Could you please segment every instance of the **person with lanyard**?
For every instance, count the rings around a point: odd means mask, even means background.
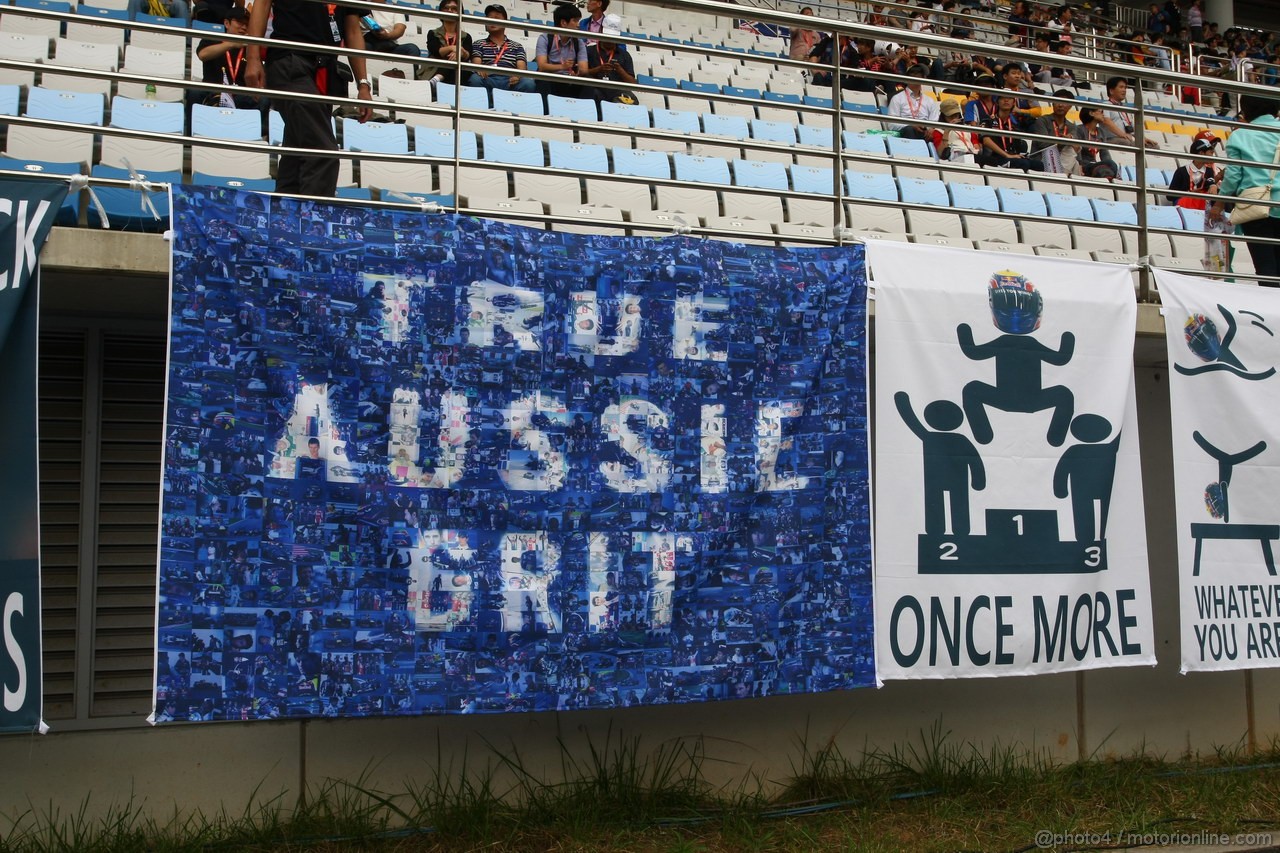
[[[533,93],[537,88],[532,78],[516,76],[513,72],[527,70],[527,59],[525,49],[520,43],[507,38],[505,25],[508,15],[504,6],[492,3],[485,10],[485,15],[491,22],[486,24],[487,37],[473,45],[472,62],[476,69],[467,79],[468,85]]]
[[[1002,94],[997,99],[997,113],[981,123],[981,127],[993,132],[982,135],[982,150],[978,159],[979,165],[1006,168],[1016,168],[1025,171],[1044,171],[1044,161],[1027,157],[1028,141],[1016,136],[1002,135],[1017,131],[1028,131],[1030,123],[1025,117],[1014,112],[1015,99],[1012,95]]]
[[[985,91],[974,93],[972,98],[966,104],[963,111],[963,123],[974,126],[981,125],[983,121],[995,115],[996,111],[995,96],[990,92]],[[984,74],[977,77],[973,84],[978,87],[995,88],[995,75]]]
[[[197,57],[202,61],[204,82],[239,87],[245,86],[245,62],[246,46],[242,43],[222,39],[210,38],[201,40],[197,46]],[[222,91],[209,93],[202,101],[208,105],[242,109],[265,109],[268,101],[260,96]],[[226,10],[223,24],[227,35],[243,35],[247,32],[249,13],[242,7],[232,7]]]
[[[442,14],[440,27],[432,30],[428,33],[428,57],[452,63],[450,66],[437,66],[435,73],[430,79],[434,82],[441,82],[452,85],[457,83],[456,68],[451,65],[458,62],[469,63],[471,59],[472,43],[471,36],[464,32],[460,33],[458,19],[452,16],[458,14],[460,7],[458,0],[442,0],[439,9]]]
[[[568,3],[557,4],[553,13],[553,22],[558,31],[539,35],[535,52],[538,70],[563,76],[564,82],[539,80],[537,84],[538,91],[545,96],[551,94],[568,97],[581,97],[585,94],[580,86],[572,82],[572,78],[585,74],[587,70],[587,50],[583,40],[571,34],[579,32],[578,24],[582,16],[576,6]]]
[[[916,65],[907,71],[907,75],[914,79],[889,100],[887,113],[890,119],[888,126],[890,130],[897,130],[903,138],[926,140],[932,134],[932,128],[919,122],[938,122],[940,115],[939,103],[922,92],[922,84],[918,81],[927,75],[924,66]],[[892,119],[909,119],[909,121],[894,123]]]
[[[1169,187],[1171,194],[1166,198],[1178,207],[1194,210],[1206,210],[1210,201],[1206,198],[1175,194],[1185,192],[1192,192],[1216,195],[1223,176],[1222,170],[1211,161],[1203,159],[1203,155],[1212,155],[1220,141],[1211,131],[1205,130],[1196,135],[1190,146],[1191,162],[1178,168],[1172,176]],[[1204,220],[1205,250],[1202,260],[1203,269],[1213,272],[1226,272],[1229,265],[1229,244],[1226,238],[1232,231],[1229,221],[1224,217],[1210,218],[1207,214]]]
[[[579,26],[580,30],[587,33],[600,34],[605,27],[606,14],[610,4],[610,0],[587,0],[586,7],[588,16],[580,21]],[[584,41],[588,48],[596,44],[597,39],[589,38]]]
[[[1040,135],[1053,137],[1071,142],[1054,142],[1039,140],[1032,141],[1032,155],[1042,158],[1045,172],[1066,175],[1075,175],[1081,172],[1078,161],[1079,141],[1078,126],[1066,118],[1071,109],[1071,104],[1065,101],[1057,101],[1052,104],[1052,112],[1037,119],[1032,126],[1032,131]],[[1070,90],[1062,89],[1053,94],[1059,98],[1073,98],[1074,94]]]
[[[328,6],[308,0],[256,0],[251,11],[247,35],[264,38],[269,19],[273,24],[272,39],[335,48],[342,40],[350,51],[363,51],[365,46],[358,10],[338,5],[331,14]],[[298,94],[330,96],[338,84],[337,56],[333,53],[316,53],[289,46],[269,47],[265,63],[260,51],[245,52],[245,86]],[[284,121],[282,146],[335,152],[339,150],[333,126],[332,106],[323,100],[302,101],[275,97],[272,104]],[[335,194],[341,164],[337,157],[281,154],[277,166],[276,192],[314,196],[331,196]],[[367,102],[373,100],[364,57],[354,52],[349,55],[350,67],[357,80],[357,99]],[[373,110],[365,103],[359,107],[359,122],[367,122]]]
[[[1102,144],[1106,139],[1100,124],[1101,109],[1090,107],[1081,107],[1079,111],[1079,126],[1077,134],[1083,143],[1077,153],[1077,161],[1083,175],[1095,178],[1113,180],[1119,175],[1118,168],[1106,147]]]
[[[632,85],[636,83],[632,58],[627,52],[619,50],[620,45],[611,38],[621,34],[621,18],[616,15],[606,15],[604,21],[604,26],[600,33],[600,38],[594,46],[588,47],[588,69],[584,76],[597,80],[612,81]],[[610,88],[590,89],[590,96],[597,101],[614,101],[624,103],[635,103],[634,95],[626,91]]]
[[[1108,107],[1100,111],[1098,117],[1099,128],[1104,140],[1109,142],[1116,140],[1132,143],[1136,141],[1132,124],[1133,114],[1116,109],[1126,103],[1128,82],[1125,77],[1115,76],[1106,80],[1107,100]],[[1148,137],[1145,141],[1146,147],[1157,147],[1158,143]]]

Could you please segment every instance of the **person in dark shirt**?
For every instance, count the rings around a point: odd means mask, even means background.
[[[471,62],[472,41],[471,36],[464,32],[459,32],[458,21],[452,16],[458,13],[460,7],[458,0],[442,0],[439,9],[444,15],[441,26],[428,32],[428,57],[454,63],[460,61],[465,65]],[[437,65],[432,82],[443,82],[451,85],[457,82],[456,68]]]
[[[1030,158],[1027,154],[1029,149],[1028,140],[1007,134],[1013,131],[1030,132],[1031,121],[1026,117],[1014,112],[1015,99],[1010,95],[1001,95],[996,102],[996,113],[980,122],[980,127],[990,131],[982,135],[982,149],[978,158],[980,165],[1027,170],[1044,171],[1044,165],[1041,160]]]
[[[202,62],[204,82],[232,86],[245,86],[245,55],[248,48],[245,44],[223,39],[210,38],[201,40],[197,46],[197,56]],[[266,109],[266,99],[255,94],[220,92],[202,93],[201,100],[207,104],[240,109]],[[230,7],[225,13],[223,24],[227,35],[244,35],[247,31],[249,13],[242,7]]]
[[[351,50],[365,49],[358,10],[340,6],[331,15],[326,5],[306,0],[256,0],[250,16],[248,35],[264,37],[269,19],[273,21],[273,39],[335,48],[342,37]],[[294,47],[269,47],[266,65],[258,51],[246,52],[245,85],[307,95],[330,95],[337,90],[337,54],[312,52]],[[338,151],[329,104],[322,101],[299,101],[280,97],[273,102],[284,120],[283,146],[328,151]],[[340,163],[335,157],[282,154],[278,161],[277,192],[330,197],[336,192]],[[372,99],[364,56],[352,53],[349,64],[357,80],[357,98],[366,102]],[[368,121],[372,109],[364,104],[359,113],[360,122]]]
[[[604,80],[634,85],[636,80],[632,58],[612,37],[621,34],[621,18],[616,15],[606,15],[596,43],[587,47],[588,69],[585,76],[595,80]],[[589,96],[598,101],[617,101],[625,103],[635,103],[634,96],[623,90],[611,88],[592,88]]]

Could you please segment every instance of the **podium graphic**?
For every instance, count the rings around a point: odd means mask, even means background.
[[[1075,350],[1075,336],[1065,331],[1056,350],[1030,336],[1040,328],[1044,299],[1031,282],[1013,270],[995,272],[989,283],[988,297],[993,323],[1003,334],[985,343],[978,343],[968,323],[957,326],[957,340],[964,355],[973,361],[994,360],[995,383],[973,379],[961,388],[961,405],[949,400],[932,401],[923,408],[923,420],[916,416],[909,393],[899,391],[893,396],[900,418],[922,442],[926,530],[918,537],[918,571],[922,574],[1081,574],[1107,570],[1106,527],[1121,433],[1103,416],[1089,413],[1075,414],[1075,394],[1065,386],[1043,386],[1043,365],[1063,366],[1071,360]],[[1068,435],[1076,441],[1062,451],[1054,470],[1052,488],[1055,498],[1070,500],[1075,539],[1063,539],[1057,510],[1013,507],[986,509],[984,534],[973,534],[970,516],[970,492],[986,489],[986,471],[979,447],[958,430],[966,420],[978,445],[988,445],[995,439],[987,409],[1027,414],[1053,409],[1045,443],[1056,448],[1065,445]]]

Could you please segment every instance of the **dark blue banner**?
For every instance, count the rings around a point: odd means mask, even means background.
[[[863,259],[861,247],[778,249],[674,237],[660,240],[561,234],[463,217],[278,199],[214,188],[174,188],[175,238],[158,625],[156,721],[556,710],[700,701],[841,689],[873,684]]]

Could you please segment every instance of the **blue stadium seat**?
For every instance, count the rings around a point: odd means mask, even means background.
[[[134,22],[175,28],[180,29],[185,26],[185,22],[171,17],[157,16],[139,12],[134,18]]]
[[[602,122],[634,128],[649,128],[651,124],[650,114],[647,107],[637,104],[623,104],[607,101],[600,104]]]
[[[1147,223],[1149,227],[1175,229],[1182,229],[1186,227],[1177,207],[1147,204]]]
[[[0,157],[0,170],[49,175],[74,175],[83,173],[82,164],[77,162],[58,162],[19,158]],[[69,193],[59,210],[56,222],[62,225],[77,225],[79,211],[79,193]]]
[[[167,102],[151,100],[137,100],[119,96],[112,98],[110,124],[114,127],[164,133],[183,134],[185,117],[183,104],[176,102]]]
[[[735,186],[780,190],[785,191],[789,189],[786,170],[783,164],[777,162],[734,159],[732,163],[733,177]]]
[[[336,188],[335,193],[336,198],[348,200],[369,201],[373,200],[373,194],[370,189],[362,187],[353,187],[349,186]]]
[[[550,164],[551,168],[559,168],[604,174],[609,174],[609,166],[606,148],[602,145],[595,144],[569,143],[551,139],[548,143]]]
[[[718,157],[699,157],[676,152],[673,156],[676,180],[709,184],[732,185],[728,161]]]
[[[658,76],[644,75],[636,75],[637,83],[641,85],[652,86],[673,89],[679,88],[676,78]]]
[[[1001,187],[996,190],[1000,203],[1000,210],[1007,213],[1046,216],[1047,212],[1043,195],[1036,191]]]
[[[122,9],[117,9],[101,7],[86,3],[81,3],[75,8],[75,13],[92,19],[103,19],[123,21],[129,21],[128,11]]]
[[[751,121],[751,135],[754,140],[782,143],[788,145],[796,145],[796,127],[789,124],[756,119]]]
[[[22,8],[40,9],[52,12],[70,13],[72,9],[72,4],[63,0],[13,0],[12,5]]]
[[[488,90],[483,87],[462,86],[461,107],[465,109],[486,110],[490,109]],[[457,86],[439,81],[436,85],[436,102],[442,104],[455,107]]]
[[[56,90],[36,86],[29,89],[25,116],[74,124],[101,126],[104,120],[104,100],[101,94],[94,94]]]
[[[539,167],[545,166],[545,159],[541,140],[529,137],[509,136],[486,133],[482,135],[483,149],[483,160],[490,162]]]
[[[892,136],[884,137],[886,143],[889,156],[896,158],[927,160],[934,159],[931,147],[923,140]]]
[[[463,130],[455,141],[455,132],[451,129],[444,129],[417,127],[414,133],[414,155],[422,156],[453,159],[456,145],[462,160],[478,160],[478,147],[476,134],[472,131]]]
[[[0,115],[6,115],[15,116],[19,114],[19,109],[20,87],[14,83],[7,85],[0,85]]]
[[[672,130],[687,135],[691,134],[696,135],[701,133],[698,114],[684,111],[676,111],[658,108],[653,110],[653,128],[658,129]]]
[[[164,187],[147,194],[160,219],[155,219],[142,203],[142,190],[124,187],[98,186],[94,189],[113,230],[154,231],[166,230],[170,224],[169,192]],[[95,177],[126,180],[131,178],[130,170],[98,164],[92,167],[91,175]],[[143,178],[154,183],[182,183],[182,174],[178,171],[141,173]],[[99,226],[101,222],[96,205],[90,203],[87,208],[90,226]]]
[[[393,123],[373,122],[362,123],[352,118],[343,118],[342,123],[342,148],[347,151],[395,154],[409,154],[408,130],[406,125]]]
[[[828,167],[820,167],[793,165],[790,169],[793,189],[797,192],[805,192],[823,194],[829,194],[833,192],[833,169]]]
[[[540,116],[546,114],[542,96],[535,93],[529,93],[506,89],[494,88],[492,92],[493,110],[506,113]]]
[[[947,185],[952,201],[952,206],[961,209],[988,211],[995,211],[999,209],[999,202],[994,188],[984,185],[960,183],[953,183]]]
[[[750,130],[746,119],[741,116],[726,116],[709,113],[704,113],[701,118],[704,132],[708,134],[728,137],[736,139],[747,139],[750,135]]]
[[[803,99],[803,104],[812,107],[824,108],[829,109],[833,107],[833,101],[831,98],[815,96],[805,96]]]
[[[1135,206],[1132,202],[1111,201],[1099,199],[1090,199],[1094,212],[1096,220],[1100,222],[1133,225],[1137,225],[1137,214]]]
[[[679,89],[690,90],[704,93],[719,94],[722,92],[722,86],[714,83],[690,80],[679,80]]]
[[[235,109],[196,104],[191,107],[191,136],[232,140],[250,141],[262,139],[261,114],[257,109]]]
[[[192,175],[191,183],[196,185],[217,186],[246,191],[263,192],[273,192],[275,188],[275,180],[268,178],[251,179],[217,176],[197,172]]]
[[[723,90],[723,94],[758,101],[762,99],[762,94],[761,90],[754,88],[748,88],[732,86],[725,86]]]
[[[1045,193],[1045,199],[1049,215],[1055,218],[1086,221],[1094,221],[1096,216],[1088,198],[1057,193]]]
[[[1176,210],[1183,222],[1184,230],[1191,231],[1202,232],[1204,229],[1205,211],[1201,210],[1186,208],[1166,208]]]
[[[818,147],[830,150],[833,144],[833,133],[831,128],[803,124],[796,126],[800,145]]]
[[[906,203],[925,204],[946,207],[950,207],[950,199],[944,182],[940,180],[933,180],[904,177],[898,180],[901,196],[901,200]]]
[[[845,131],[841,137],[843,147],[846,151],[881,155],[886,155],[885,136],[862,134]]]
[[[580,122],[594,122],[599,120],[597,103],[591,99],[562,97],[557,95],[549,95],[547,99],[548,115],[555,117],[561,117]],[[497,100],[495,95],[495,108],[497,105]]]
[[[799,105],[803,104],[803,100],[801,96],[793,93],[783,93],[766,90],[763,94],[763,100],[765,101],[788,105]]]
[[[851,169],[845,171],[846,194],[854,198],[890,201],[899,201],[898,187],[892,176],[887,174],[874,174],[858,172]]]
[[[220,22],[216,23],[204,21],[197,19],[193,19],[190,25],[192,29],[200,31],[218,33],[225,32],[225,26]]]
[[[614,147],[612,151],[613,159],[613,170],[615,174],[660,179],[671,179],[671,165],[667,154],[662,152]]]

